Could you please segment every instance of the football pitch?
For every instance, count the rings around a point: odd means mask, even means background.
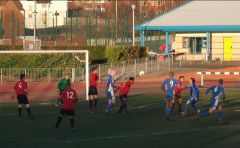
[[[240,107],[239,90],[228,90],[226,100],[223,104],[224,108],[224,124],[218,124],[215,112],[209,117],[196,121],[196,117],[191,111],[188,117],[182,119],[176,114],[177,106],[173,112],[172,120],[168,121],[164,119],[164,103],[163,98],[158,95],[141,95],[129,96],[129,100],[128,105],[130,113],[128,114],[124,113],[118,115],[117,111],[120,103],[118,101],[112,112],[108,113],[104,111],[106,100],[102,98],[99,103],[98,112],[94,114],[90,114],[87,108],[89,104],[85,101],[80,101],[77,106],[75,122],[77,130],[71,130],[68,118],[64,118],[58,131],[54,131],[53,128],[58,115],[59,109],[53,105],[54,101],[46,102],[31,102],[33,114],[35,118],[33,121],[27,118],[26,110],[23,110],[23,117],[19,118],[16,114],[17,110],[15,103],[4,103],[0,104],[0,147],[3,148],[56,148],[66,147],[71,148],[132,148],[166,148],[170,147],[183,148],[189,147],[193,148],[198,147],[203,148],[207,147],[211,148],[216,147],[239,147],[240,135]],[[209,97],[200,101],[198,105],[203,111],[208,108]],[[185,99],[187,98],[187,93],[184,93]]]

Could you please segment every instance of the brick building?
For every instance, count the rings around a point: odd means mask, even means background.
[[[139,1],[133,0],[74,0],[68,2],[68,9],[70,13],[70,14],[74,14],[74,11],[82,11],[80,12],[89,11],[99,13],[99,11],[101,15],[110,16],[114,16],[114,18],[117,12],[119,16],[120,14],[121,16],[121,11],[124,12],[128,11],[131,12],[131,6],[132,4],[136,5],[136,11],[139,16],[144,15],[142,16],[147,16],[151,14],[148,13],[152,13],[151,15],[156,16],[160,13],[164,13],[169,10],[177,6],[182,4],[185,0],[137,0]],[[121,10],[125,9],[124,10],[124,11]]]
[[[18,42],[17,39],[19,36],[23,36],[24,34],[24,17],[23,12],[24,10],[21,3],[17,0],[1,0],[0,3],[0,13],[1,11],[0,20],[0,39],[4,39],[6,43],[4,44],[14,44]]]

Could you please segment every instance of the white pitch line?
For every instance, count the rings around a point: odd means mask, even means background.
[[[54,103],[48,102],[44,102],[46,103],[39,103],[36,105],[43,106],[52,105]]]

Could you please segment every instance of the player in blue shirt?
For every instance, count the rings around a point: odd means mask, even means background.
[[[164,81],[163,82],[161,88],[165,93],[166,108],[165,109],[165,116],[167,120],[170,120],[170,118],[169,118],[172,111],[172,108],[174,100],[174,90],[176,86],[178,83],[178,82],[174,77],[174,72],[170,72],[169,74],[169,78]]]
[[[109,112],[112,108],[113,104],[115,104],[115,99],[114,88],[116,88],[115,81],[114,77],[116,76],[116,71],[114,70],[110,70],[108,76],[107,80],[106,93],[108,101],[108,103],[106,107],[106,112]]]
[[[198,119],[201,117],[206,117],[213,113],[216,109],[217,111],[217,116],[219,123],[222,123],[223,114],[222,111],[222,107],[221,103],[219,103],[220,96],[221,98],[222,96],[224,101],[225,99],[225,90],[223,84],[223,79],[219,79],[218,82],[218,84],[210,87],[206,90],[205,95],[206,95],[206,97],[210,90],[212,94],[210,102],[210,107],[209,111],[203,112],[201,112]]]
[[[190,82],[191,86],[187,88],[190,90],[190,96],[187,102],[186,103],[184,110],[183,115],[186,115],[188,111],[190,105],[191,105],[195,112],[196,111],[198,113],[200,112],[197,107],[196,103],[198,102],[200,93],[199,90],[198,86],[195,84],[195,78],[190,78]]]

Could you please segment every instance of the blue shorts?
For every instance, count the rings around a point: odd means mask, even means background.
[[[168,93],[165,94],[165,99],[168,100],[172,100],[174,98],[174,94]]]
[[[115,99],[115,95],[113,91],[110,91],[109,93],[109,91],[105,94],[107,95],[107,99],[111,100],[114,99]]]
[[[194,99],[190,98],[186,103],[187,104],[191,104],[192,106],[196,104],[198,102]]]
[[[198,97],[197,100],[195,98],[197,97],[191,97],[189,98],[190,102],[195,102],[195,104],[198,100]]]
[[[210,103],[210,108],[217,109],[219,105],[219,103],[218,99],[212,99]]]

